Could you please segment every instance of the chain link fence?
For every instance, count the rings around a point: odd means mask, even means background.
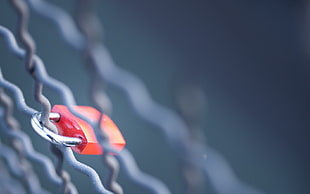
[[[117,65],[102,39],[104,31],[96,6],[98,2],[86,0],[75,1],[68,7],[76,10],[73,14],[62,7],[58,7],[56,2],[41,0],[8,0],[0,4],[11,8],[11,16],[16,21],[9,26],[0,25],[1,44],[5,50],[3,54],[12,55],[13,64],[5,64],[1,61],[1,70],[11,65],[16,70],[12,76],[7,76],[4,69],[0,75],[1,126],[0,161],[0,187],[3,193],[81,193],[89,192],[106,193],[157,193],[161,194],[176,193],[208,193],[231,194],[264,194],[261,190],[250,185],[236,175],[227,160],[217,151],[206,145],[201,122],[206,102],[203,93],[199,87],[195,85],[184,89],[179,94],[178,102],[179,114],[156,102],[148,91],[144,82],[132,73]],[[42,112],[41,120],[42,124],[52,131],[58,132],[49,119],[52,104],[65,104],[73,114],[89,123],[93,128],[100,144],[105,151],[102,156],[84,156],[73,154],[71,149],[62,145],[52,144],[40,138],[33,132],[29,123],[32,115],[37,112]],[[72,106],[80,105],[80,101],[96,108],[100,111],[111,115],[113,110],[130,119],[138,120],[140,124],[146,128],[153,129],[156,142],[150,136],[143,140],[146,146],[143,153],[131,153],[130,148],[137,148],[134,142],[127,141],[127,145],[120,153],[111,147],[99,125],[75,111]],[[41,58],[40,48],[37,48],[33,33],[40,33],[33,29],[31,23],[34,19],[38,23],[46,23],[53,32],[46,34],[46,39],[51,39],[59,42],[64,48],[50,48],[51,55],[57,56],[57,49],[61,49],[73,58],[60,64],[54,64],[53,60],[44,60],[47,56]],[[133,136],[144,131],[132,130],[118,118],[117,123],[125,136]],[[61,82],[63,76],[80,76],[81,81],[73,86],[68,83]],[[153,172],[152,167],[166,171],[170,171],[171,176],[164,178]],[[149,161],[149,166],[140,166],[140,162],[135,159],[135,154],[145,155],[145,161]],[[75,63],[81,66],[67,68],[66,63]],[[120,104],[114,104],[110,96],[120,99]],[[119,106],[128,106],[128,111],[121,113]],[[182,185],[179,190],[170,188],[173,184]],[[49,75],[49,66],[57,66],[55,70]],[[161,162],[167,162],[172,164],[166,166]],[[108,152],[116,152],[116,155],[109,155]],[[27,82],[27,88],[20,82]],[[35,90],[29,89],[31,84]],[[46,43],[46,47],[53,46]],[[161,158],[169,156],[166,160]]]

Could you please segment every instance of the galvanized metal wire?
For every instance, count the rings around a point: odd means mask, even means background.
[[[92,76],[98,78],[94,70],[93,65],[93,59],[90,53],[91,48],[95,46],[97,42],[100,42],[99,34],[95,29],[101,26],[96,22],[90,21],[89,17],[91,17],[92,7],[93,6],[92,1],[88,1],[80,0],[78,3],[78,22],[79,26],[82,31],[85,38],[86,44],[84,51],[86,53],[87,65],[91,66],[90,69],[92,69]],[[123,190],[120,184],[118,184],[116,180],[118,175],[119,169],[119,164],[117,160],[112,156],[104,152],[103,155],[103,160],[105,164],[109,169],[109,177],[107,183],[107,188],[114,193],[118,194],[122,194]],[[97,100],[96,97],[101,96],[99,97],[105,96],[108,98],[106,94],[100,89],[102,88],[101,83],[99,79],[95,79],[93,78],[92,81],[91,93],[93,101],[97,109],[102,113],[106,111],[106,102],[101,100]],[[101,128],[100,125],[103,115],[99,119],[97,126],[101,141],[109,142],[109,139],[108,137]]]
[[[142,185],[149,189],[155,193],[169,193],[165,186],[159,181],[152,177],[141,172],[135,163],[134,159],[129,151],[123,150],[117,157],[125,167],[125,171],[132,180],[138,184]],[[70,90],[67,86],[60,82],[48,76],[45,70],[44,65],[41,59],[37,56],[35,56],[34,61],[36,65],[36,71],[38,71],[38,78],[49,87],[60,94],[64,102],[68,107],[70,111],[85,120],[89,122],[96,129],[96,123],[91,122],[90,120],[75,112],[72,108],[75,104],[74,98]],[[86,165],[79,162],[75,160],[71,150],[68,150],[68,148],[63,148],[61,149],[67,153],[63,156],[68,160],[69,164],[79,171],[87,175],[91,179],[95,189],[100,193],[109,193],[103,186],[96,171]],[[19,57],[23,57],[25,51],[19,48],[13,35],[10,31],[2,26],[0,26],[0,34],[6,38],[8,45],[12,52]],[[9,89],[13,91],[16,96],[17,103],[21,109],[21,110],[31,114],[36,111],[29,107],[24,103],[24,99],[20,90],[14,85],[5,81],[1,80],[4,87],[8,87]],[[107,145],[103,146],[108,152],[112,152],[117,153],[117,151],[111,148]]]
[[[6,122],[2,122],[2,128],[5,133],[11,138],[19,141],[21,145],[22,150],[20,151],[29,159],[38,162],[43,166],[46,171],[50,176],[52,181],[57,184],[60,185],[60,180],[56,175],[54,171],[52,171],[53,167],[53,166],[50,160],[42,154],[38,153],[33,150],[32,144],[28,136],[20,130],[20,128],[17,120],[12,116],[13,114],[12,109],[13,111],[13,105],[11,100],[10,97],[5,94],[3,90],[1,90],[0,95],[0,100],[3,105],[5,109],[5,111],[2,110],[2,115],[1,116],[3,121],[5,121]],[[3,77],[0,72],[0,79],[3,79]]]
[[[110,193],[103,186],[96,171],[84,164],[82,164],[76,160],[71,150],[67,150],[70,148],[59,148],[65,153],[64,156],[65,158],[70,165],[74,168],[78,170],[86,175],[91,179],[95,189],[100,193]],[[16,103],[20,109],[20,110],[24,112],[30,116],[35,112],[37,112],[30,107],[26,105],[23,95],[19,88],[13,84],[7,81],[2,77],[0,81],[1,85],[2,86],[10,90],[14,93],[14,98],[15,96]],[[0,26],[0,34],[5,37],[10,48],[18,57],[23,57],[25,53],[23,49],[19,48],[17,44],[13,34],[7,29],[2,26]],[[37,66],[36,67],[39,72],[46,76],[47,76],[44,66],[43,62],[41,61],[39,57],[35,56],[34,60]],[[52,78],[51,82],[55,81]]]
[[[21,180],[24,186],[27,193],[50,193],[43,189],[42,187],[37,176],[33,171],[33,170],[28,161],[21,153],[23,153],[22,147],[16,143],[20,143],[15,140],[15,145],[13,145],[14,150],[2,144],[1,143],[0,149],[1,153],[1,157],[3,157],[8,167],[13,174]],[[20,146],[18,147],[20,148],[16,148],[17,146],[16,145]]]
[[[25,155],[24,149],[22,144],[21,143],[18,139],[11,136],[9,139],[18,157],[17,159],[18,163],[14,165],[21,167],[20,168],[20,173],[16,173],[16,171],[13,171],[23,182],[26,188],[27,192],[32,193],[47,193],[41,187],[39,180],[37,176]],[[10,131],[18,131],[19,129],[19,125],[17,121],[12,117],[12,107],[13,105],[9,97],[3,92],[2,88],[0,88],[0,102],[4,105],[6,112],[5,110],[5,115],[4,115],[6,123],[2,122],[3,126],[5,123]],[[10,155],[12,160],[12,153],[9,149],[5,149],[3,150],[5,155]],[[11,169],[14,168],[13,163],[11,164],[9,160],[8,163],[9,164]],[[2,77],[1,73],[0,71],[0,76]]]
[[[96,46],[90,47],[91,56],[94,61],[96,71],[102,80],[110,83],[121,89],[127,96],[137,114],[142,118],[155,125],[159,125],[159,127],[167,137],[169,143],[176,147],[175,151],[182,150],[180,154],[183,160],[189,160],[194,165],[204,170],[207,175],[210,175],[205,162],[205,155],[207,152],[203,145],[199,142],[194,142],[189,139],[190,135],[184,122],[173,112],[153,101],[149,95],[147,90],[142,82],[130,73],[116,66],[107,49],[98,41]],[[219,193],[245,193],[261,193],[261,192],[245,184],[237,184],[238,182],[236,177],[230,176],[235,184],[229,184],[229,187],[225,187],[225,185],[221,185],[220,180],[214,185]],[[98,18],[90,12],[88,18],[95,20],[96,21],[87,21],[86,24],[98,23]],[[96,34],[96,32],[92,32],[92,28],[88,26],[89,33]],[[231,169],[225,168],[229,174],[233,174]],[[226,191],[221,188],[235,188],[228,191]],[[213,151],[214,155],[217,156],[217,153]]]
[[[8,47],[16,57],[25,60],[27,70],[33,78],[36,90],[34,96],[41,106],[42,117],[41,119],[45,126],[52,130],[56,131],[55,127],[49,122],[50,102],[42,93],[43,86],[51,89],[60,96],[63,102],[73,114],[88,122],[95,129],[95,133],[100,144],[106,152],[116,152],[115,156],[104,154],[103,159],[105,165],[110,171],[106,185],[103,184],[96,170],[77,160],[71,150],[61,145],[56,146],[52,145],[51,150],[57,159],[54,165],[49,158],[34,150],[31,141],[27,135],[20,130],[17,119],[12,116],[13,104],[5,92],[10,91],[14,97],[14,101],[18,109],[29,117],[37,111],[26,104],[22,92],[19,87],[7,80],[0,73],[0,86],[5,89],[0,92],[4,106],[1,110],[1,120],[5,121],[2,127],[7,135],[13,139],[18,140],[19,144],[14,145],[15,151],[0,143],[0,155],[4,160],[8,169],[20,180],[24,180],[25,190],[29,193],[42,193],[46,192],[41,186],[36,176],[27,163],[37,162],[45,169],[45,173],[51,183],[59,187],[60,193],[77,193],[75,186],[71,181],[70,176],[63,168],[64,160],[73,168],[89,177],[95,190],[99,193],[124,193],[121,185],[117,180],[119,167],[126,172],[130,180],[153,193],[165,194],[170,192],[167,186],[160,180],[140,170],[132,154],[126,148],[120,152],[113,149],[109,143],[107,137],[100,129],[99,122],[93,122],[75,111],[73,107],[76,103],[73,95],[68,86],[48,75],[43,62],[35,53],[35,44],[27,30],[29,18],[28,7],[24,1],[12,0],[12,4],[19,16],[18,29],[17,34],[26,49],[22,49],[17,43],[15,37],[10,30],[0,25],[0,34],[6,42]],[[210,181],[216,191],[221,194],[235,193],[240,194],[262,194],[263,192],[239,180],[224,157],[216,151],[206,146],[203,142],[191,137],[191,133],[187,123],[173,111],[155,102],[151,97],[143,82],[131,73],[117,66],[111,56],[108,50],[100,41],[100,20],[93,10],[89,1],[81,1],[77,19],[82,34],[78,29],[70,15],[61,9],[43,0],[28,0],[29,6],[40,15],[54,22],[65,42],[78,51],[86,53],[87,58],[86,63],[90,67],[93,80],[91,96],[97,108],[102,112],[110,108],[110,101],[103,89],[103,84],[109,84],[120,89],[127,98],[135,113],[142,119],[156,126],[164,135],[167,141],[178,155],[185,168],[194,169],[203,173]],[[187,181],[188,188],[192,191],[194,186]],[[8,174],[7,181],[12,182],[11,178]],[[22,166],[18,164],[21,158],[23,162]],[[15,189],[23,191],[23,187]],[[98,100],[98,96],[105,100]]]
[[[19,181],[18,181],[13,177],[12,177],[5,164],[4,165],[2,161],[0,163],[0,186],[2,190],[3,193],[20,194],[24,194],[26,193],[24,188],[22,186]],[[11,185],[14,185],[14,187],[11,187]]]
[[[13,177],[9,174],[12,174],[17,177],[23,176],[22,175],[21,170],[18,166],[17,161],[17,156],[15,155],[13,150],[9,147],[1,143],[0,144],[0,152],[1,150],[0,156],[2,159],[0,167],[0,173],[1,187],[3,190],[3,192],[14,193],[26,193],[25,189],[18,181],[13,179]],[[10,186],[12,185],[16,185],[14,187]],[[15,166],[13,165],[17,165],[17,167]]]

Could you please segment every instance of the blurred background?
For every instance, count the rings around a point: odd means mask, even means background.
[[[140,77],[148,88],[154,100],[180,113],[180,101],[187,105],[196,107],[199,126],[203,128],[204,139],[207,144],[222,153],[241,180],[270,194],[310,194],[310,158],[309,154],[310,142],[309,135],[310,121],[308,117],[310,112],[310,68],[309,64],[310,44],[310,5],[308,1],[279,0],[191,1],[133,1],[100,1],[96,8],[103,24],[104,42],[118,65]],[[134,155],[141,169],[164,181],[173,193],[182,193],[183,188],[178,160],[158,129],[139,119],[132,110],[125,97],[119,91],[107,85],[107,92],[113,104],[111,116],[120,128],[127,141],[127,147]],[[36,42],[38,55],[43,59],[50,75],[63,82],[71,88],[79,105],[92,105],[89,95],[90,87],[90,78],[82,55],[69,47],[63,40],[58,31],[52,23],[31,11],[29,30]],[[33,98],[33,83],[30,76],[25,73],[24,63],[13,56],[2,38],[0,38],[0,65],[5,78],[21,87],[24,93],[27,103],[39,111],[40,107]],[[47,143],[32,131],[28,117],[16,111],[16,116],[22,124],[24,131],[30,135],[36,149],[54,158],[49,152]],[[12,30],[16,30],[16,15],[7,1],[0,1],[0,24]],[[66,166],[80,193],[92,192],[92,185],[85,176]],[[96,169],[103,178],[106,172],[99,156],[76,155],[79,159]],[[119,181],[126,193],[145,193],[146,191],[130,182],[121,170]],[[75,14],[75,1],[61,1],[51,0],[50,2],[67,10],[73,15]],[[49,89],[43,91],[53,104],[62,104],[58,95]],[[216,193],[207,179],[203,193]],[[5,138],[1,133],[1,141]]]

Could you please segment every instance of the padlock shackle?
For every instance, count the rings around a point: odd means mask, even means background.
[[[54,144],[58,144],[63,145],[67,147],[76,146],[82,143],[82,139],[80,138],[72,137],[68,137],[56,134],[44,126],[40,120],[41,116],[41,112],[37,112],[33,114],[31,118],[31,123],[32,127],[36,133],[37,133],[42,137],[50,142]],[[51,120],[55,122],[57,122],[60,118],[60,114],[58,113],[50,113],[49,118]]]
[[[56,122],[58,122],[60,119],[61,115],[58,113],[53,112],[49,113],[49,120]]]

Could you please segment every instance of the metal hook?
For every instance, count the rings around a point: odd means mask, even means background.
[[[54,144],[59,144],[63,145],[67,147],[76,146],[82,143],[82,139],[74,137],[70,137],[59,135],[51,131],[44,126],[40,120],[41,114],[41,112],[37,112],[33,114],[31,118],[31,124],[35,132],[36,132],[42,137],[50,142]],[[50,113],[49,118],[51,120],[56,122],[59,121],[60,117],[60,114],[58,113]]]

